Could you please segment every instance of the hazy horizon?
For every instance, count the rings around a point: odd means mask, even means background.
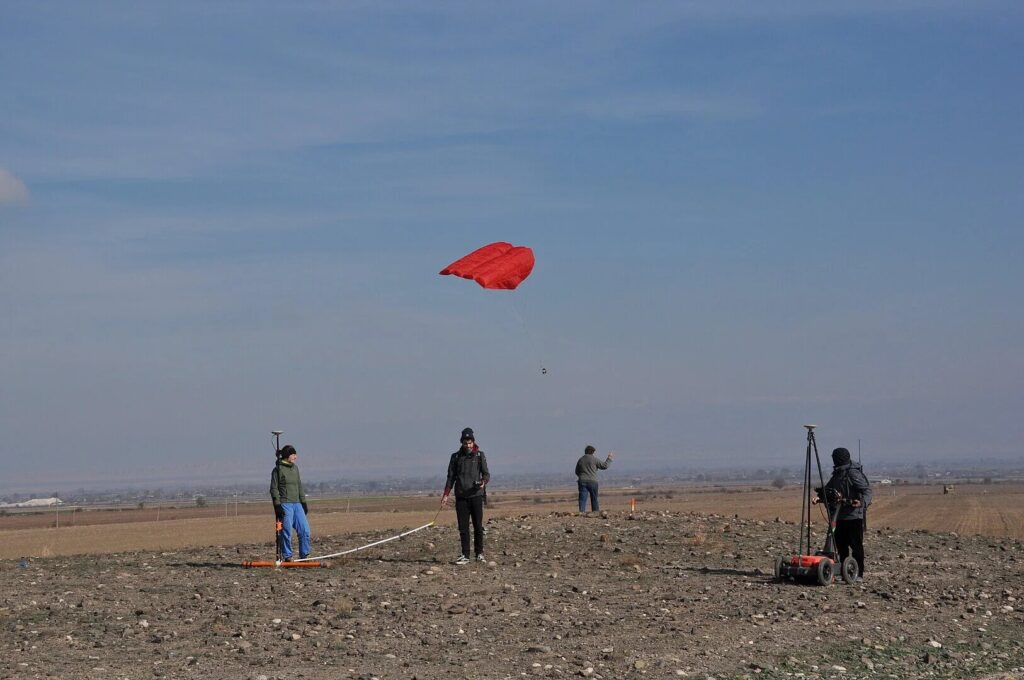
[[[74,476],[63,480],[56,478],[38,480],[29,486],[17,486],[0,480],[0,494],[27,494],[35,496],[66,495],[83,489],[90,492],[136,491],[159,488],[200,488],[212,486],[236,486],[259,487],[267,483],[271,466],[263,470],[240,472],[234,469],[204,470],[198,476],[183,475],[163,478],[152,476],[114,478]],[[680,477],[704,474],[716,477],[724,475],[751,474],[761,468],[773,476],[785,468],[791,478],[797,476],[803,468],[804,453],[800,451],[796,457],[780,459],[774,462],[764,461],[718,466],[713,463],[684,465],[656,464],[621,459],[601,476],[608,484],[617,484],[632,477],[649,481],[655,476]],[[402,473],[386,469],[361,467],[356,470],[345,470],[319,464],[303,467],[303,479],[312,489],[323,482],[332,483],[403,482],[444,479],[446,456],[441,465],[421,465]],[[960,458],[893,461],[869,457],[862,461],[868,476],[875,480],[898,467],[911,468],[923,465],[930,474],[973,471],[977,477],[984,471],[1021,471],[1024,462],[1017,458],[982,457],[975,459]],[[528,479],[563,480],[568,484],[574,483],[574,458],[544,467],[507,466],[506,461],[499,459],[492,463],[494,488],[519,484]],[[824,475],[829,473],[831,463],[828,452],[820,452]]]
[[[467,425],[504,470],[565,466],[588,443],[620,454],[618,465],[780,464],[801,465],[804,423],[817,423],[821,452],[863,441],[865,458],[916,462],[978,457],[1024,461],[1024,267],[1024,133],[1024,92],[1019,88],[1024,9],[1016,3],[704,2],[646,5],[608,3],[240,4],[183,2],[170,5],[106,2],[84,5],[7,5],[0,28],[0,309],[0,449],[13,483],[30,486],[46,480],[258,476],[272,464],[269,431],[278,427],[299,450],[304,477],[335,469],[358,475],[440,468]],[[497,239],[534,248],[537,268],[517,291],[490,291],[437,272],[456,258]]]

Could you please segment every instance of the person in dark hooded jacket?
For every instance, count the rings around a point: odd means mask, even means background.
[[[471,520],[474,528],[473,541],[476,561],[485,562],[484,549],[483,503],[490,476],[485,454],[476,444],[474,432],[471,428],[465,428],[461,433],[459,450],[450,455],[445,487],[442,499],[442,507],[447,507],[450,495],[453,491],[456,499],[456,511],[460,537],[461,553],[455,563],[460,565],[469,563],[468,555],[470,546],[469,527]]]
[[[823,491],[819,489],[819,495],[813,499],[814,504],[823,501],[827,503],[830,515],[839,506],[835,535],[836,545],[840,562],[852,553],[859,566],[859,574],[863,575],[865,571],[865,562],[863,540],[866,527],[866,509],[871,503],[873,494],[868,480],[863,471],[861,464],[852,462],[851,453],[845,448],[836,448],[832,453],[834,468],[832,474]]]

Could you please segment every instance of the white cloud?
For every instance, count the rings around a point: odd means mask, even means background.
[[[27,202],[29,197],[29,193],[25,183],[4,168],[0,168],[0,206],[14,204],[19,204]]]

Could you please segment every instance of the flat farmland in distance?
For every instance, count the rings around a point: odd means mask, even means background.
[[[942,485],[874,486],[874,500],[868,513],[869,528],[889,527],[1024,539],[1024,483],[993,484],[957,485],[952,493],[944,494]],[[704,489],[658,490],[633,493],[644,507],[661,507],[713,514],[736,515],[747,519],[800,521],[800,497],[799,486],[779,490],[754,489],[738,490]],[[820,510],[813,508],[816,519],[821,519]],[[647,501],[644,496],[655,496]]]
[[[137,550],[172,550],[210,546],[266,544],[264,559],[272,555],[273,517],[269,503],[238,503],[237,516],[234,504],[211,502],[207,508],[161,509],[159,521],[155,509],[61,511],[59,529],[53,512],[0,516],[0,559],[107,553]],[[957,485],[953,493],[943,494],[941,485],[875,486],[875,499],[868,516],[869,528],[913,529],[1024,540],[1024,484]],[[800,487],[792,486],[784,489],[704,487],[652,487],[625,489],[604,485],[601,490],[602,509],[623,513],[635,497],[638,512],[685,512],[758,520],[800,521]],[[350,533],[402,530],[430,523],[438,507],[439,497],[400,496],[315,500],[310,505],[316,553],[350,548],[343,538]],[[576,510],[575,488],[555,491],[495,490],[486,517],[510,517],[538,512]],[[455,526],[454,511],[450,508],[437,517],[438,526]],[[825,524],[817,507],[813,519],[817,525]],[[243,555],[239,559],[261,559],[260,555]]]
[[[150,504],[141,508],[133,506],[77,506],[28,510],[16,509],[0,516],[0,530],[84,526],[100,524],[116,524],[175,520],[212,519],[252,516],[265,518],[272,512],[268,495],[266,500],[255,501],[250,498],[238,501],[221,499],[210,501],[202,508],[189,502]],[[439,497],[432,498],[421,494],[406,496],[361,496],[349,498],[323,500],[316,498],[312,501],[316,508],[322,508],[329,512],[390,512],[432,508],[436,509]]]

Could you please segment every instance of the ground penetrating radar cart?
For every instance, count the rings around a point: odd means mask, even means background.
[[[814,431],[817,425],[805,425],[807,432],[807,442],[803,483],[799,551],[796,555],[779,557],[775,564],[774,574],[778,581],[793,580],[797,582],[830,586],[836,581],[837,571],[844,582],[853,583],[859,575],[859,566],[853,557],[849,556],[839,564],[839,556],[836,547],[835,532],[838,515],[844,504],[851,500],[841,498],[838,493],[825,487]],[[823,549],[813,554],[809,554],[811,549],[811,519],[812,493],[827,506],[827,529]],[[821,487],[812,488],[812,451]]]

